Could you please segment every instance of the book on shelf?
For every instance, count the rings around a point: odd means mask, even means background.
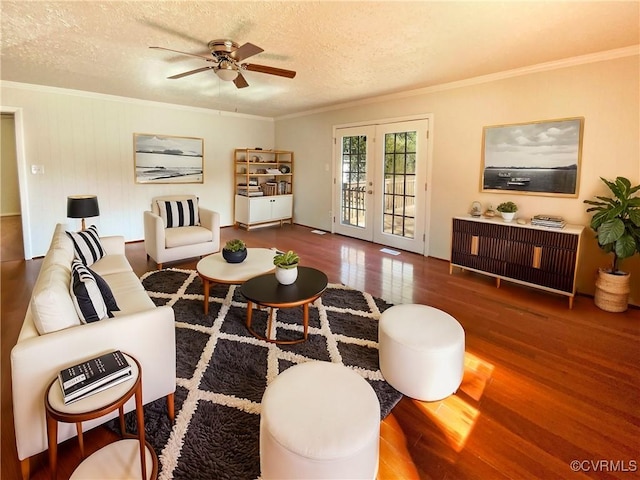
[[[121,351],[116,350],[64,369],[59,372],[58,377],[65,405],[99,392],[123,382],[131,377],[131,367],[126,358]]]
[[[558,216],[542,215],[539,214],[532,217],[533,219],[542,221],[557,222],[564,222],[564,221],[563,217]]]
[[[553,228],[563,228],[566,224],[563,218],[559,216],[541,215],[534,215],[531,220],[531,224],[534,225]]]
[[[237,193],[242,196],[255,197],[263,196],[264,192],[260,190],[258,191],[253,191],[241,190],[239,189]]]

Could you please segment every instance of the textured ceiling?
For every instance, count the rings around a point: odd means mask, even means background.
[[[284,2],[204,1],[198,2],[92,1],[54,2],[1,0],[2,43],[0,76],[4,80],[52,86],[266,116],[279,116],[355,100],[446,83],[542,63],[639,44],[639,1],[587,1],[491,2],[486,1]],[[263,48],[265,52],[250,58],[248,62],[298,71],[294,80],[255,72],[244,72],[250,87],[237,90],[232,82],[223,82],[210,70],[172,81],[165,77],[207,65],[197,58],[147,48],[157,46],[206,55],[208,41],[227,37],[241,44],[250,42]]]

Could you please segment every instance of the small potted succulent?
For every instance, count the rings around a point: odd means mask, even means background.
[[[518,209],[516,204],[510,201],[509,201],[498,204],[497,211],[499,211],[506,222],[511,222],[513,219]]]
[[[243,240],[237,239],[233,239],[228,241],[227,241],[222,251],[222,255],[225,260],[229,263],[240,263],[244,261],[247,255],[247,250],[246,245]]]
[[[297,269],[300,259],[297,253],[291,250],[286,252],[278,253],[274,258],[273,262],[276,267],[275,272],[276,278],[281,285],[288,285],[294,283],[297,278],[298,273]]]

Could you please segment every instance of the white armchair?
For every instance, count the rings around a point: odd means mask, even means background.
[[[211,254],[220,250],[220,213],[198,206],[198,198],[194,195],[173,195],[152,198],[151,211],[144,211],[144,241],[147,258],[151,258],[158,264],[158,269],[162,268],[163,263]]]

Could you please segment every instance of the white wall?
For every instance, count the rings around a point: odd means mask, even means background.
[[[128,242],[143,239],[143,211],[148,209],[151,197],[162,194],[187,192],[198,194],[202,205],[220,212],[222,226],[233,224],[232,167],[233,148],[241,147],[274,148],[274,121],[268,118],[205,110],[74,91],[2,82],[2,107],[22,108],[24,129],[28,205],[33,256],[43,255],[47,249],[56,223],[68,223],[70,228],[79,230],[79,221],[66,218],[66,196],[76,194],[97,194],[101,216],[93,220],[101,234],[123,235]],[[162,185],[136,184],[134,174],[133,133],[150,133],[204,138],[205,171],[203,184]],[[44,165],[44,175],[31,174],[31,164]]]
[[[296,117],[276,119],[276,143],[296,151],[295,222],[326,230],[332,229],[324,208],[315,206],[331,204],[331,172],[325,172],[324,165],[332,162],[332,127],[336,125],[426,113],[433,114],[433,167],[431,189],[431,227],[429,235],[429,255],[448,260],[450,256],[451,217],[467,213],[474,199],[494,206],[508,199],[518,204],[521,215],[527,217],[540,213],[563,215],[570,223],[588,225],[590,219],[582,200],[607,192],[599,177],[611,179],[623,175],[636,184],[640,183],[640,94],[639,59],[637,55],[534,73],[444,90],[424,93]],[[585,123],[579,198],[565,198],[524,195],[480,193],[482,126],[563,118],[584,117]],[[591,231],[587,230],[580,260],[578,291],[593,293],[594,273],[599,266],[606,266],[608,261],[598,248]],[[623,263],[624,269],[632,271],[632,300],[640,304],[640,255]]]

